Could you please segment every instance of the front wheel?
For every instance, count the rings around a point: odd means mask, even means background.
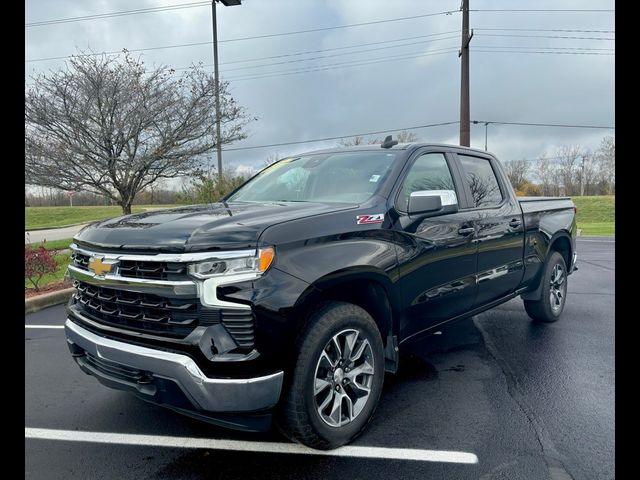
[[[341,302],[330,302],[322,307],[312,316],[297,343],[297,362],[285,395],[278,423],[281,430],[291,439],[316,449],[332,449],[348,443],[361,433],[371,418],[379,399],[384,379],[384,350],[379,331],[373,319],[364,309],[352,304]]]
[[[543,274],[541,279],[542,285],[542,291],[541,298],[537,300],[524,300],[524,304],[526,312],[534,321],[547,323],[557,321],[562,313],[566,301],[567,289],[567,269],[563,256],[557,252],[552,252],[545,265]]]

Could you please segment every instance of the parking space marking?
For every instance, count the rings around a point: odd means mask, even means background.
[[[200,449],[227,450],[263,453],[296,454],[343,457],[406,460],[466,464],[475,464],[479,462],[476,455],[469,452],[358,446],[347,446],[332,450],[325,451],[312,449],[298,444],[244,441],[221,439],[212,439],[192,437],[182,437],[79,431],[52,429],[30,428],[25,427],[25,439],[53,440],[110,444]]]
[[[581,243],[583,242],[588,243],[615,243],[615,240],[594,239],[578,239],[577,241]]]
[[[25,329],[64,329],[64,325],[25,325]]]

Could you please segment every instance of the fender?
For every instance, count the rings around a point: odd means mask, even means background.
[[[551,251],[553,251],[555,243],[561,238],[566,238],[569,243],[569,258],[571,262],[574,249],[574,242],[570,234],[567,230],[560,230],[553,235],[548,241],[545,246],[544,254],[544,258],[540,265],[544,266],[545,265]],[[535,289],[526,291],[520,295],[523,300],[539,300],[542,295],[542,286],[541,279],[543,268],[540,268],[531,282],[531,285],[535,285]],[[568,265],[569,272],[571,272],[573,265]]]

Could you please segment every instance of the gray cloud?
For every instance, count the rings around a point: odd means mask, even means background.
[[[243,70],[231,70],[245,65],[266,64],[284,60],[267,60],[246,64],[228,64],[238,60],[353,45],[458,30],[460,26],[460,14],[447,15],[296,35],[223,43],[219,46],[222,76],[231,80],[233,96],[260,120],[250,127],[251,137],[233,147],[292,141],[458,120],[460,63],[456,52],[300,74],[233,81],[241,76],[256,75],[412,54],[438,53],[438,48],[459,48],[459,38],[356,54]],[[488,53],[471,51],[471,119],[504,121],[614,125],[614,56]],[[211,40],[211,15],[208,6],[188,9],[31,28],[26,29],[26,59],[73,54],[78,49],[113,51]],[[459,8],[459,0],[418,1],[346,0],[338,1],[244,0],[241,7],[219,8],[219,39],[225,39],[403,17]],[[488,33],[527,33],[480,30],[493,28],[614,30],[613,13],[535,13],[471,12],[471,27],[477,29],[471,47],[555,47],[614,48],[611,41],[513,37],[489,37]],[[545,152],[552,154],[560,144],[580,144],[593,149],[608,131],[489,125],[489,149],[503,159],[534,158]],[[153,1],[96,1],[32,0],[25,5],[27,22],[56,18],[175,4],[178,0]],[[471,0],[471,8],[494,9],[506,8],[595,9],[614,8],[614,2],[565,0],[561,4],[555,1]],[[212,64],[212,48],[207,46],[148,51],[142,55],[148,64],[164,63],[178,69],[196,62]],[[259,167],[270,154],[284,155],[334,145],[337,141],[257,150],[228,152],[223,156],[227,164]],[[458,143],[458,125],[416,131],[421,140]],[[25,64],[25,75],[64,65],[62,60]],[[484,148],[484,125],[472,125],[472,146]],[[598,36],[594,34],[565,33],[558,36]],[[345,53],[341,50],[308,56]]]

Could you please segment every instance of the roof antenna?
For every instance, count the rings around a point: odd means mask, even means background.
[[[381,148],[385,148],[386,149],[398,144],[398,140],[394,140],[392,139],[392,135],[388,135],[390,136],[387,136],[382,144],[381,143]]]

